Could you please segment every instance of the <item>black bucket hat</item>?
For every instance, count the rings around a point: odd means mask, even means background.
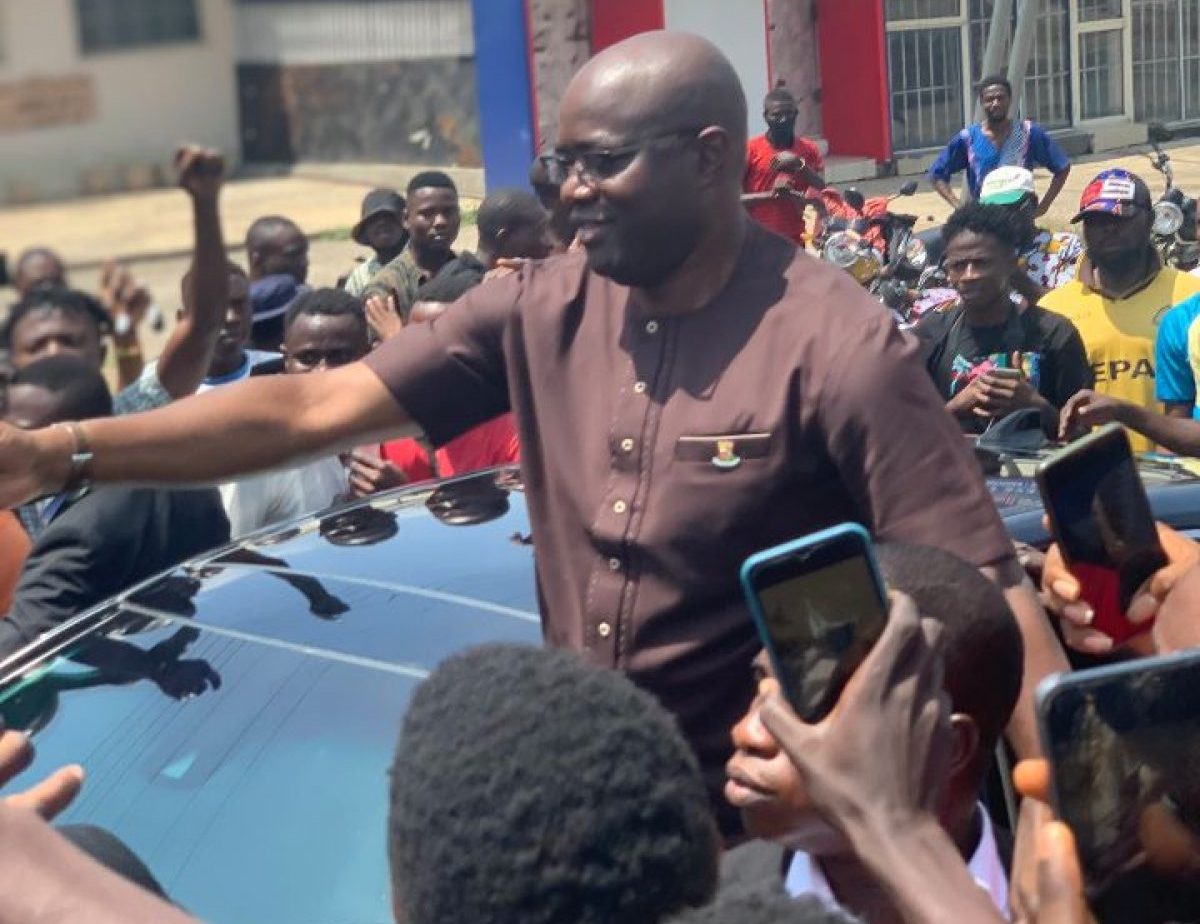
[[[363,234],[365,226],[370,219],[379,214],[391,214],[399,221],[403,220],[406,208],[406,199],[393,189],[379,188],[371,191],[364,197],[361,208],[361,219],[352,229],[351,236],[359,245],[368,246]]]

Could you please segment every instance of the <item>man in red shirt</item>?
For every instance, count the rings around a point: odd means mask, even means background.
[[[749,140],[743,186],[744,193],[770,192],[779,189],[791,189],[801,193],[824,188],[824,164],[819,148],[809,140],[795,135],[795,124],[798,114],[796,100],[788,90],[778,88],[769,92],[764,99],[764,118],[767,124],[767,133]],[[801,201],[786,194],[770,200],[748,203],[747,207],[752,217],[769,229],[803,246],[805,227]]]

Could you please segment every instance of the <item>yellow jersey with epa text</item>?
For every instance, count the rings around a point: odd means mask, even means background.
[[[1079,331],[1093,372],[1096,391],[1160,411],[1161,407],[1155,396],[1155,341],[1158,325],[1171,307],[1200,291],[1200,279],[1168,267],[1161,270],[1149,284],[1123,298],[1110,298],[1077,279],[1045,295],[1040,302],[1042,307],[1067,317]],[[1153,447],[1149,440],[1130,433],[1134,452],[1150,451]]]

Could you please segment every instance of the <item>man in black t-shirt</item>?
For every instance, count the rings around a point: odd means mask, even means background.
[[[1021,233],[1006,209],[971,202],[955,212],[943,227],[946,272],[959,296],[957,302],[925,318],[913,330],[921,341],[927,368],[950,410],[966,433],[983,433],[994,421],[1026,407],[1039,409],[1046,434],[1057,436],[1059,410],[1078,390],[1091,387],[1093,379],[1082,340],[1074,325],[1064,317],[1028,303],[1010,289]]]

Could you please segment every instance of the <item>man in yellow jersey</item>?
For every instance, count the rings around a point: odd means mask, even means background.
[[[1152,200],[1144,180],[1128,171],[1116,168],[1103,171],[1084,189],[1075,221],[1081,222],[1086,251],[1076,279],[1044,296],[1039,304],[1072,320],[1081,334],[1095,378],[1095,391],[1156,411],[1160,410],[1155,391],[1155,338],[1158,325],[1171,307],[1200,291],[1200,279],[1163,266],[1151,242]],[[1149,451],[1153,446],[1147,438],[1133,437],[1134,451]]]

